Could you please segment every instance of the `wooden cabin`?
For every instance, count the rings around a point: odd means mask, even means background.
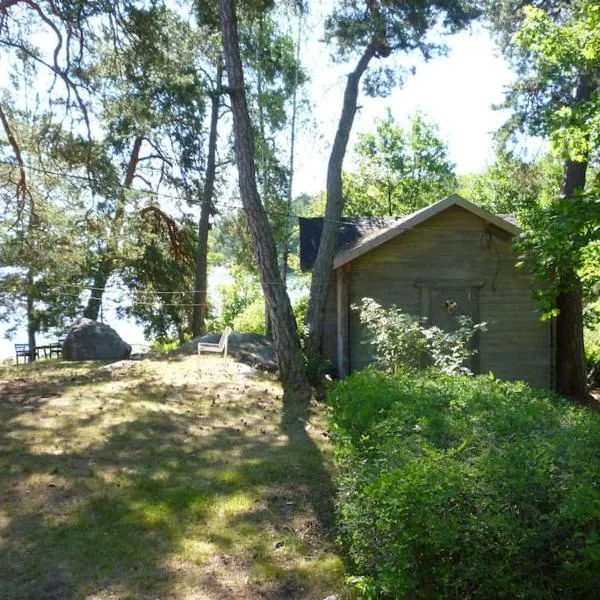
[[[323,355],[331,361],[336,375],[343,376],[372,362],[369,345],[363,344],[364,336],[358,313],[349,307],[364,297],[371,297],[384,307],[394,304],[405,312],[423,317],[430,324],[448,329],[457,315],[468,315],[476,322],[487,322],[487,330],[477,335],[473,342],[477,346],[471,369],[476,373],[492,373],[500,379],[520,379],[538,387],[553,387],[553,332],[551,322],[542,320],[532,297],[532,280],[525,270],[515,266],[518,260],[512,243],[521,230],[513,217],[505,215],[495,215],[455,195],[401,218],[344,218],[339,229],[333,274],[326,306],[326,316],[322,346]],[[300,218],[300,249],[302,270],[310,270],[316,257],[323,219]]]

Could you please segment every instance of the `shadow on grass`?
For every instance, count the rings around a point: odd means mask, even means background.
[[[254,421],[252,426],[238,416],[245,413],[242,405],[228,404],[226,387],[211,389],[212,398],[200,400],[193,384],[178,390],[121,375],[130,384],[124,393],[132,404],[125,409],[117,393],[103,411],[76,413],[68,426],[56,432],[55,446],[41,449],[23,441],[44,434],[48,403],[38,398],[36,420],[21,424],[19,402],[0,395],[0,441],[3,457],[0,466],[0,598],[10,599],[187,597],[200,593],[212,598],[306,598],[331,592],[331,580],[340,575],[330,539],[332,486],[325,458],[303,427],[309,411],[307,403],[289,403],[279,425],[280,405],[255,388],[247,390],[244,401]],[[51,382],[62,389],[80,384],[69,375]],[[68,443],[87,431],[89,435],[81,445]],[[27,408],[33,400],[22,397]],[[140,405],[152,401],[151,408]]]

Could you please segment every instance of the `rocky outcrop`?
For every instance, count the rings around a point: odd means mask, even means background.
[[[83,318],[73,325],[66,338],[62,350],[63,358],[76,361],[83,360],[120,360],[128,357],[131,353],[131,346],[122,340],[115,330],[106,324]]]
[[[253,333],[248,333],[232,332],[229,337],[228,344],[228,352],[237,358],[242,362],[258,368],[273,372],[277,370],[277,358],[272,344],[269,339],[264,336]],[[209,343],[218,343],[221,336],[220,334],[210,334],[195,338],[191,341],[180,346],[179,352],[190,353],[197,351],[198,343],[202,342]]]

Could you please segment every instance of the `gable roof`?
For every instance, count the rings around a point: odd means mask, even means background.
[[[401,221],[404,217],[341,217],[338,228],[336,247],[336,253],[351,248],[360,240],[382,230],[387,229]],[[300,265],[302,271],[310,270],[315,262],[322,233],[323,217],[299,217],[300,235]]]
[[[406,216],[397,218],[344,218],[338,236],[333,267],[335,269],[349,262],[453,206],[458,206],[478,216],[485,222],[497,227],[511,236],[517,235],[521,231],[512,215],[495,215],[457,195],[451,195],[433,204],[418,210]],[[300,249],[302,270],[309,270],[315,261],[322,228],[322,219],[300,219]],[[303,221],[311,221],[311,223],[303,223]]]

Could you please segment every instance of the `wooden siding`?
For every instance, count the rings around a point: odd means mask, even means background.
[[[337,377],[337,307],[337,288],[336,275],[334,271],[330,285],[325,310],[325,317],[322,344],[322,352],[324,357],[331,362],[332,371]]]
[[[395,304],[406,312],[419,315],[422,309],[422,294],[430,287],[449,285],[477,286],[479,320],[487,322],[487,331],[480,335],[479,371],[483,373],[492,372],[500,379],[521,379],[540,387],[549,387],[551,383],[551,325],[541,321],[531,296],[531,282],[527,273],[514,267],[517,258],[511,247],[511,240],[489,228],[481,218],[457,206],[452,207],[352,261],[349,266],[349,303],[356,303],[366,296],[371,297],[384,306]],[[351,311],[349,327],[350,368],[355,371],[372,361],[369,348],[365,345],[357,312]],[[325,354],[335,363],[336,350],[335,289],[333,281],[327,311],[324,345]]]

